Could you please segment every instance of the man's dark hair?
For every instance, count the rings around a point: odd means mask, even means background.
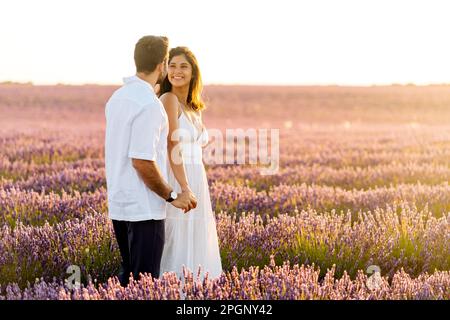
[[[134,54],[134,58],[137,72],[150,73],[155,70],[157,65],[164,61],[164,59],[168,57],[169,42],[167,37],[161,36],[143,36],[136,44]]]

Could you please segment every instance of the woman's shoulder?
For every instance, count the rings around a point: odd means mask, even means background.
[[[163,93],[159,98],[162,102],[167,101],[173,102],[174,101],[178,101],[178,100],[177,96],[174,93],[170,92],[165,92],[167,93]]]

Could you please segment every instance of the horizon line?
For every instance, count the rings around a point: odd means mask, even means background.
[[[276,86],[283,87],[378,87],[401,86],[414,86],[418,87],[437,86],[450,86],[450,82],[434,82],[426,83],[404,82],[378,83],[216,83],[212,82],[202,84],[206,87],[211,86],[249,86],[272,87]],[[66,83],[62,82],[48,83],[36,83],[32,81],[23,82],[6,80],[8,81],[1,81],[0,85],[7,85],[40,86],[112,86],[120,87],[123,83],[99,83],[79,82]]]

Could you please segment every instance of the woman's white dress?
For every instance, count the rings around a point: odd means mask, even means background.
[[[161,263],[160,276],[165,272],[174,272],[183,280],[183,266],[193,272],[195,278],[201,266],[201,278],[208,272],[208,278],[218,277],[222,272],[222,266],[218,241],[215,216],[212,209],[206,173],[202,159],[202,147],[208,143],[209,137],[205,127],[201,132],[189,119],[183,110],[178,118],[179,124],[178,136],[181,136],[180,146],[185,170],[189,185],[197,199],[197,207],[186,213],[170,204],[167,205],[167,216],[165,222],[165,243]],[[168,182],[176,192],[181,192],[181,189],[168,162]]]

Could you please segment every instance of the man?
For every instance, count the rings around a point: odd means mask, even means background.
[[[164,223],[167,202],[187,212],[197,206],[195,196],[188,191],[178,194],[167,184],[167,148],[168,120],[164,107],[157,97],[154,88],[166,75],[168,59],[168,41],[167,37],[145,36],[138,41],[135,47],[134,58],[136,66],[136,75],[124,79],[124,85],[113,93],[105,108],[106,121],[105,158],[109,217],[111,218],[122,259],[122,268],[119,279],[122,286],[127,286],[130,272],[136,280],[140,273],[149,273],[154,277],[159,277],[161,256],[163,251],[165,234]]]

